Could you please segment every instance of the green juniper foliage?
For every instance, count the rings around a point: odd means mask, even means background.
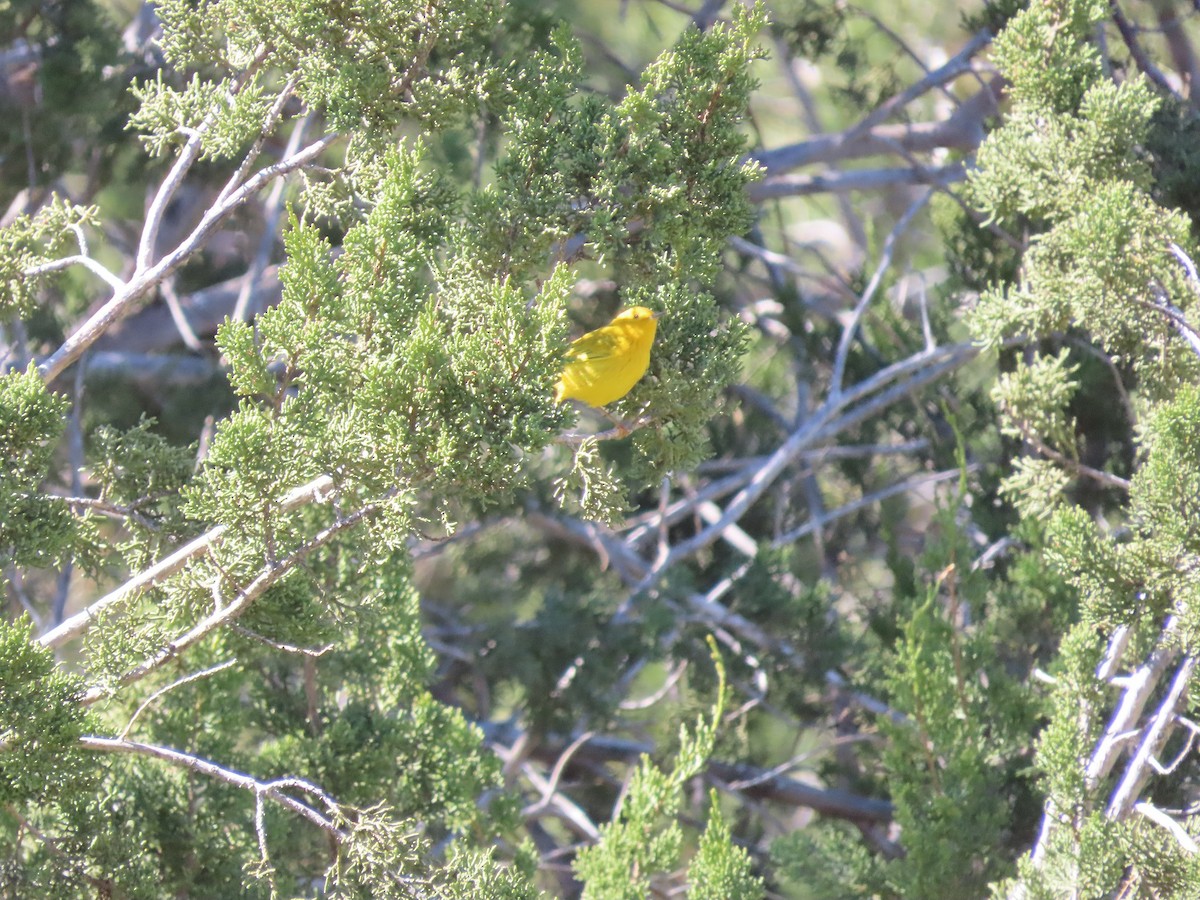
[[[646,303],[667,314],[653,376],[618,408],[657,423],[635,442],[641,472],[618,480],[602,456],[581,446],[562,496],[598,519],[619,518],[628,488],[701,458],[714,401],[735,374],[742,336],[700,286],[714,278],[726,236],[750,225],[740,118],[749,100],[761,10],[739,10],[731,25],[687,30],[622,100],[607,102],[582,90],[580,45],[565,27],[534,48],[542,29],[534,11],[492,3],[166,2],[158,5],[167,67],[137,81],[129,124],[151,156],[203,160],[209,171],[253,171],[264,142],[309,116],[340,136],[294,205],[285,234],[281,300],[253,322],[225,321],[216,338],[237,403],[203,447],[171,447],[148,419],[126,430],[103,424],[85,442],[96,503],[73,503],[44,493],[69,406],[34,369],[2,376],[6,468],[0,479],[4,561],[27,567],[91,559],[100,582],[113,586],[192,538],[201,548],[181,567],[110,599],[86,622],[73,676],[62,675],[25,626],[6,626],[5,710],[21,717],[0,727],[4,753],[5,831],[23,836],[7,861],[13,885],[39,885],[59,896],[192,894],[214,896],[528,897],[535,894],[526,852],[498,859],[492,844],[516,824],[513,801],[501,794],[500,762],[461,711],[433,697],[434,660],[422,637],[409,551],[416,539],[451,536],[459,522],[551,492],[547,459],[562,470],[571,453],[552,444],[576,413],[552,402],[552,388],[571,334],[572,287],[582,266],[607,267],[621,282],[622,303]],[[0,241],[6,315],[28,315],[41,297],[31,269],[76,250],[81,227],[95,228],[100,213],[58,202],[9,226]],[[760,892],[714,803],[693,868],[712,893],[754,897]],[[625,805],[660,823],[678,811],[680,789],[712,750],[713,733],[686,742],[671,777],[646,763]],[[481,118],[505,136],[497,159],[478,189],[453,185],[435,163],[458,134]],[[659,864],[664,873],[679,864],[684,831],[672,824]],[[582,328],[609,313],[578,308]],[[173,765],[156,747],[193,761]],[[49,846],[67,860],[54,871]]]
[[[891,9],[787,0],[765,5],[622,3],[550,7],[527,0],[162,0],[157,39],[118,34],[91,3],[19,3],[0,11],[0,89],[0,174],[17,194],[0,228],[0,559],[10,608],[0,627],[0,895],[66,897],[596,898],[914,898],[1200,896],[1192,727],[1200,650],[1200,367],[1190,145],[1196,115],[1110,20],[1128,11],[1096,0],[994,3],[965,17],[974,56],[918,66],[927,41],[964,42],[920,2]],[[569,340],[635,303],[662,313],[649,371],[631,392],[602,414],[552,398]],[[184,359],[207,373],[206,389],[167,394],[93,376],[163,361],[127,350],[109,313],[196,312],[229,288],[245,303]],[[865,155],[903,150],[912,180],[883,194],[842,190],[876,176]],[[918,166],[909,139],[950,134],[965,167]],[[896,13],[920,23],[920,46],[886,20]],[[938,192],[935,233],[924,220],[925,191]],[[37,92],[13,91],[30,63]],[[920,121],[948,98],[951,118]]]
[[[1191,871],[1180,842],[1161,832],[1146,840],[1146,821],[1119,816],[1109,802],[1122,770],[1093,762],[1113,712],[1113,690],[1096,677],[1106,644],[1119,626],[1132,629],[1122,672],[1156,649],[1168,659],[1192,652],[1194,580],[1186,536],[1197,527],[1190,443],[1198,439],[1188,412],[1199,361],[1173,316],[1195,309],[1195,294],[1180,256],[1194,256],[1188,218],[1159,204],[1152,189],[1152,161],[1144,150],[1159,100],[1142,78],[1111,82],[1092,39],[1105,5],[1065,1],[1029,5],[996,38],[995,57],[1010,85],[1011,107],[980,149],[965,195],[990,226],[1033,237],[1018,266],[992,233],[955,241],[963,283],[986,286],[967,321],[978,340],[998,351],[1005,370],[992,392],[1002,434],[1026,451],[1013,461],[999,492],[1020,515],[1025,559],[1006,576],[982,581],[969,567],[965,544],[940,559],[929,546],[925,566],[902,565],[897,585],[929,579],[928,593],[898,633],[881,632],[885,662],[880,683],[904,721],[886,726],[891,739],[880,757],[904,836],[905,856],[889,864],[845,846],[832,825],[776,843],[781,869],[795,885],[828,885],[827,896],[980,896],[988,887],[1002,897],[1110,896],[1133,884],[1144,890]],[[1080,440],[1079,406],[1085,362],[1097,356],[1108,362],[1109,378],[1127,379],[1108,412],[1144,422],[1137,436],[1140,455],[1130,482],[1113,474],[1125,461],[1100,455]],[[1055,684],[1042,710],[1035,692],[1011,680],[1014,669],[1004,640],[1033,601],[1066,629],[1050,672]],[[1046,718],[1037,743],[1037,784],[1023,771],[1022,746]],[[1098,482],[1110,493],[1085,505],[1081,484]],[[1172,897],[1196,893],[1196,881],[1171,884]],[[1007,844],[1020,865],[1002,863],[995,849]],[[1043,570],[1035,581],[1020,573],[1033,565]],[[1004,344],[1019,341],[1029,348],[1013,354]],[[967,627],[952,623],[966,613],[972,618]],[[1095,508],[1110,519],[1093,522]],[[959,531],[946,517],[943,531]]]
[[[5,514],[0,520],[0,552],[5,563],[14,562],[20,565],[48,565],[64,556],[72,544],[76,524],[66,503],[41,494],[38,487],[48,474],[56,444],[64,428],[63,417],[68,405],[65,398],[49,392],[34,369],[23,372],[13,372],[0,376],[0,440],[6,465],[0,472],[0,502]]]
[[[1196,307],[1181,254],[1194,255],[1187,216],[1161,206],[1152,194],[1150,161],[1143,150],[1159,101],[1142,78],[1110,82],[1091,36],[1106,7],[1085,1],[1035,4],[1015,18],[997,40],[996,57],[1011,85],[1013,109],[981,149],[969,193],[974,202],[1001,226],[1031,221],[1038,228],[1018,282],[986,291],[970,323],[991,346],[1014,334],[1040,341],[1052,351],[1021,358],[995,388],[1003,429],[1036,449],[1017,463],[1004,488],[1024,517],[1045,523],[1045,559],[1078,589],[1082,622],[1069,630],[1060,647],[1047,725],[1039,740],[1037,762],[1046,798],[1046,822],[1034,857],[1021,862],[1019,880],[996,889],[1032,897],[1103,896],[1132,887],[1153,893],[1173,874],[1168,896],[1188,896],[1197,889],[1193,867],[1183,864],[1180,844],[1161,831],[1146,841],[1148,821],[1124,818],[1100,741],[1112,713],[1112,694],[1096,676],[1105,646],[1123,626],[1133,630],[1120,672],[1157,647],[1159,654],[1192,653],[1195,594],[1187,538],[1200,524],[1194,505],[1197,431],[1191,409],[1199,359],[1172,318]],[[1068,404],[1078,387],[1079,363],[1061,342],[1067,329],[1076,329],[1121,371],[1136,373],[1136,391],[1128,395],[1129,414],[1140,418],[1139,457],[1132,481],[1086,472],[1116,467],[1117,459],[1089,458],[1087,471]],[[1110,525],[1094,521],[1067,488],[1095,479],[1128,494],[1123,503],[1108,502]],[[1111,521],[1127,536],[1115,540]],[[1162,632],[1168,614],[1177,619]]]
[[[717,670],[717,703],[708,720],[702,719],[691,729],[680,727],[676,760],[670,772],[658,768],[645,756],[631,778],[618,815],[602,829],[599,842],[581,851],[575,860],[575,871],[585,881],[584,898],[611,900],[644,900],[655,893],[655,882],[677,869],[683,844],[683,831],[674,819],[679,813],[684,785],[699,772],[713,751],[717,730],[724,710],[725,670],[711,637],[708,644]],[[734,900],[762,897],[762,881],[751,874],[746,852],[729,844],[727,827],[716,811],[717,799],[715,792],[709,797],[712,810],[696,854],[688,868],[688,877],[699,896],[721,896]]]

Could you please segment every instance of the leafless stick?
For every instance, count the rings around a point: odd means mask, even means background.
[[[744,555],[750,558],[756,557],[758,552],[758,543],[737,524],[731,524],[724,529],[720,538]],[[696,505],[696,511],[701,520],[707,523],[712,524],[720,519],[722,511],[716,504],[710,501],[706,501]]]
[[[980,30],[954,57],[878,107],[844,133],[844,141],[850,142],[891,116],[894,112],[930,90],[952,81],[961,75],[971,71],[973,57],[994,40],[991,32],[986,28]]]
[[[285,180],[281,178],[275,182],[265,204],[267,212],[264,218],[263,231],[256,254],[244,276],[232,317],[236,321],[249,321],[257,312],[255,301],[255,292],[263,273],[269,263],[271,252],[278,237],[277,233],[279,220],[283,210]],[[311,119],[311,114],[296,122],[283,155],[286,159],[298,150]]]
[[[936,373],[934,377],[940,377],[948,366],[952,368],[963,364],[978,355],[979,346],[967,343],[941,345],[932,350],[922,351],[890,365],[851,387],[844,389],[840,396],[827,399],[821,407],[833,407],[837,410],[848,408],[877,392],[887,393],[886,386],[894,382],[903,387],[908,383],[902,379],[916,378],[921,386],[931,380],[930,373]],[[826,428],[827,432],[834,434],[848,426],[841,425],[831,430]],[[1017,344],[1018,339],[1004,343],[1005,347]],[[829,422],[835,423],[830,415]]]
[[[85,463],[83,433],[82,428],[84,385],[82,366],[75,374],[72,396],[72,409],[67,421],[67,448],[70,470],[71,491],[76,494],[82,494],[83,490],[81,474]],[[63,562],[57,581],[56,592],[52,606],[51,621],[56,624],[63,620],[68,602],[74,570],[74,551],[68,553]]]
[[[959,477],[962,473],[957,469],[951,469],[919,476],[899,482],[839,507],[820,516],[815,516],[803,525],[789,531],[773,540],[770,545],[774,548],[785,546],[805,536],[823,528],[831,522],[883,501],[889,497],[908,492],[924,486],[935,484]],[[968,471],[974,471],[979,466],[969,466]]]
[[[347,841],[351,835],[338,827],[333,819],[284,792],[288,788],[302,790],[317,797],[335,817],[341,807],[319,788],[300,779],[291,778],[265,782],[212,761],[171,748],[115,738],[83,736],[79,743],[84,749],[97,752],[139,755],[160,760],[268,798],[296,813],[328,834],[340,843]]]
[[[187,174],[202,152],[204,137],[214,124],[219,113],[215,107],[206,116],[199,126],[191,132],[184,146],[153,199],[148,210],[136,256],[135,272],[143,272],[151,268],[153,254],[164,214]],[[265,51],[260,50],[256,58],[248,68],[239,75],[223,100],[230,104],[236,96],[255,75],[266,57]]]
[[[1159,640],[1144,664],[1123,680],[1121,699],[1085,768],[1085,785],[1094,791],[1111,770],[1130,733],[1134,733],[1145,705],[1157,688],[1160,679],[1177,652],[1168,645],[1178,627],[1178,621],[1173,615],[1166,622]]]
[[[819,281],[818,277],[813,274],[810,270],[802,266],[789,256],[759,245],[737,235],[731,235],[728,239],[729,245],[738,252],[757,258],[769,266],[783,270],[796,277]],[[765,321],[775,323],[775,320],[762,316],[751,317],[743,316],[751,324],[760,325]],[[774,336],[787,337],[781,333]]]
[[[1185,341],[1196,355],[1200,356],[1200,332],[1188,320],[1184,312],[1170,302],[1166,292],[1157,288],[1151,288],[1156,298],[1154,302],[1141,300],[1141,304],[1164,314],[1166,318],[1170,320],[1176,331]]]
[[[1191,105],[1195,108],[1197,100],[1196,90],[1200,83],[1200,67],[1197,63],[1197,57],[1187,32],[1184,28],[1184,17],[1173,0],[1151,0],[1163,36],[1172,57],[1173,64],[1188,92]]]
[[[1132,634],[1132,629],[1127,625],[1121,625],[1114,630],[1106,646],[1105,654],[1097,668],[1096,675],[1099,680],[1110,681],[1115,674],[1127,647]]]
[[[533,811],[532,807],[522,811],[526,819],[534,818],[548,808],[554,810],[562,820],[571,825],[576,832],[591,841],[597,841],[600,837],[600,831],[580,806],[553,788],[550,783],[536,770],[532,764],[527,761],[521,765],[521,772],[537,790],[541,791],[546,799],[544,807],[539,804],[539,808]]]
[[[632,592],[636,594],[649,589],[670,566],[711,544],[729,524],[737,522],[802,450],[867,418],[896,399],[941,376],[976,354],[979,350],[971,345],[951,345],[932,352],[918,354],[887,368],[839,396],[832,396],[774,452],[732,500],[719,520],[692,537],[674,546],[668,556],[654,565]],[[837,414],[853,401],[889,382],[899,374],[923,367],[921,371],[848,412]]]
[[[180,569],[191,560],[205,553],[224,534],[226,526],[215,527],[182,547],[73,616],[39,637],[38,642],[46,648],[56,648],[81,635],[95,623],[104,611],[142,589],[154,586]]]
[[[174,278],[165,278],[159,285],[162,296],[166,304],[180,337],[185,345],[194,352],[199,352],[203,350],[203,345],[188,321],[181,305],[173,283]]]
[[[912,203],[889,233],[884,243],[879,261],[849,321],[843,329],[835,357],[830,389],[830,395],[835,396],[841,394],[845,368],[850,348],[856,334],[859,323],[880,285],[883,277],[891,264],[896,242],[919,212],[933,196],[933,191],[929,190],[925,192]]]
[[[571,447],[581,446],[585,442],[590,440],[601,441],[623,439],[636,431],[653,423],[653,417],[640,416],[631,422],[621,422],[613,428],[606,431],[591,434],[579,431],[565,432],[554,438],[554,443]]]
[[[231,626],[231,630],[255,642],[287,654],[302,656],[308,659],[316,659],[325,655],[333,649],[335,645],[331,643],[317,648],[302,647],[284,642],[276,641],[237,624]]]
[[[1184,726],[1187,730],[1188,734],[1183,746],[1172,761],[1165,763],[1160,762],[1153,758],[1149,762],[1159,775],[1168,775],[1174,772],[1192,752],[1198,735],[1200,735],[1200,727],[1183,715],[1175,715],[1175,723]]]
[[[1145,800],[1133,805],[1133,810],[1139,813],[1167,830],[1186,853],[1194,855],[1200,852],[1200,845],[1184,828],[1181,824],[1166,813]]]
[[[260,853],[258,871],[266,876],[272,896],[276,895],[278,891],[275,878],[275,870],[270,860],[269,849],[266,832],[264,795],[260,792],[255,793],[255,803],[254,826]]]
[[[845,140],[845,132],[815,136],[800,142],[754,153],[754,157],[767,171],[768,178],[809,165],[842,161],[895,152],[897,146],[916,153],[945,148],[957,149],[969,152],[977,149],[984,136],[983,123],[996,110],[998,93],[1003,85],[1002,81],[993,80],[992,84],[978,92],[966,101],[947,119],[906,125],[878,125],[860,133],[851,141]]]
[[[819,117],[816,105],[797,71],[796,61],[787,50],[786,42],[778,38],[775,43],[777,57],[781,60],[784,73],[806,117],[808,127],[811,132],[818,133],[825,130]],[[867,244],[866,231],[859,213],[844,194],[836,193],[835,199],[855,246],[866,249]]]
[[[665,526],[673,525],[687,517],[701,503],[710,502],[743,486],[765,459],[765,457],[757,460],[742,462],[741,470],[723,479],[708,482],[691,496],[671,503],[665,508],[641,516],[626,523],[626,542],[633,547]]]
[[[707,769],[714,776],[726,782],[752,782],[745,790],[747,794],[794,806],[805,806],[824,814],[849,820],[890,821],[893,807],[887,802],[832,788],[821,788],[779,775],[763,779],[763,770],[750,766],[736,765],[710,760]],[[575,753],[574,758],[581,761],[601,763],[617,760],[635,764],[643,754],[652,755],[655,751],[654,744],[600,735],[590,738]],[[539,758],[549,760],[557,758],[563,741],[549,738],[539,743],[532,753]],[[497,729],[490,729],[489,744],[493,745],[500,736]]]
[[[933,185],[943,188],[966,179],[966,168],[960,161],[937,168],[930,168],[920,165],[895,168],[859,169],[804,175],[781,174],[763,179],[749,186],[746,192],[753,203],[772,199],[806,196],[828,193],[839,195],[854,191],[877,191],[889,187],[919,185]]]
[[[606,564],[610,564],[627,585],[635,586],[646,577],[647,566],[625,541],[598,524],[567,517],[554,518],[535,512],[526,517],[528,523],[559,534],[594,550]],[[795,666],[803,665],[803,657],[793,647],[771,635],[754,623],[724,606],[718,599],[750,568],[748,562],[704,594],[689,594],[684,600],[698,619],[711,626],[725,627],[747,641],[778,654]],[[825,673],[825,679],[832,687],[845,692],[860,706],[874,714],[887,716],[897,723],[904,723],[905,717],[878,700],[850,690],[841,674],[830,671]],[[628,614],[629,600],[622,605],[619,615]]]
[[[1125,820],[1152,772],[1150,761],[1159,754],[1174,727],[1177,709],[1185,697],[1198,661],[1195,656],[1187,656],[1181,660],[1167,694],[1152,719],[1109,804],[1106,814],[1109,819]]]
[[[216,198],[214,205],[220,205],[236,190],[241,186],[259,156],[267,138],[274,130],[287,104],[293,98],[300,75],[293,75],[279,92],[265,118],[257,137],[240,164]],[[284,154],[285,158],[297,149],[289,143],[290,151]]]
[[[1023,439],[1037,452],[1076,474],[1086,476],[1107,487],[1118,489],[1128,493],[1131,485],[1128,480],[1080,462],[1053,448],[1041,440],[1025,422],[1015,422],[1016,426]]]
[[[1138,68],[1142,72],[1154,83],[1167,93],[1174,96],[1178,96],[1179,92],[1176,86],[1171,83],[1161,70],[1151,63],[1137,36],[1136,30],[1127,19],[1116,0],[1110,0],[1110,8],[1113,20]]]
[[[67,497],[49,493],[46,498],[61,500],[73,508],[91,510],[100,515],[123,522],[131,520],[150,531],[158,531],[159,527],[137,511],[137,507],[149,498],[142,498],[127,506],[122,506],[95,498],[77,496]]]
[[[138,707],[118,736],[118,740],[125,740],[137,720],[144,711],[161,697],[177,687],[200,680],[208,676],[224,670],[236,664],[236,660],[231,659],[200,671],[186,675],[157,690]]]
[[[82,266],[103,280],[115,291],[121,291],[125,286],[125,282],[99,262],[86,255],[75,255],[58,259],[29,268],[23,272],[24,277],[32,279],[77,265]]]
[[[1178,626],[1178,620],[1172,616],[1167,619],[1158,641],[1144,664],[1124,679],[1116,679],[1114,674],[1131,636],[1131,630],[1126,626],[1118,627],[1111,636],[1103,659],[1097,669],[1097,677],[1122,686],[1122,697],[1085,767],[1085,787],[1094,791],[1113,768],[1121,750],[1138,734],[1137,723],[1147,702],[1157,688],[1160,679],[1176,653],[1169,645]],[[1038,837],[1031,852],[1031,861],[1036,868],[1043,864],[1051,836],[1058,824],[1061,814],[1053,800],[1049,799],[1046,804]],[[1087,729],[1092,711],[1085,706],[1079,713],[1081,729]],[[1008,894],[1012,900],[1023,900],[1028,892],[1020,885]]]
[[[649,695],[643,698],[620,701],[618,708],[625,711],[648,709],[660,702],[666,695],[672,691],[688,668],[688,663],[686,659],[677,665],[673,666],[662,686]]]
[[[1183,311],[1170,302],[1170,298],[1165,289],[1152,284],[1151,291],[1155,298],[1154,303],[1142,300],[1143,304],[1164,313],[1172,322],[1177,332],[1189,345],[1195,354],[1200,355],[1200,331],[1191,325]],[[1182,248],[1171,242],[1168,249],[1184,269],[1189,286],[1200,297],[1200,281],[1195,264]]]
[[[103,351],[148,354],[169,348],[175,344],[178,333],[168,310],[155,304],[138,309],[115,324],[96,341],[88,358],[94,362]],[[197,335],[204,337],[213,334],[224,319],[232,315],[245,280],[244,274],[203,288],[180,297],[180,305]],[[253,291],[260,307],[277,301],[281,291],[277,265],[269,264],[263,272]]]
[[[324,137],[292,156],[258,171],[220,205],[210,208],[190,235],[174,250],[153,266],[136,275],[52,354],[39,368],[44,380],[51,381],[78,358],[111,325],[127,313],[134,302],[175,271],[201,247],[215,229],[243,202],[273,179],[308,164],[339,139],[339,135],[332,134]]]
[[[199,157],[203,148],[203,139],[216,120],[220,110],[213,108],[197,128],[193,130],[151,202],[147,212],[136,256],[135,272],[147,271],[152,266],[152,258],[163,218],[168,207],[190,169]],[[226,98],[231,101],[236,92],[236,87]]]
[[[709,626],[725,627],[759,647],[769,649],[791,659],[798,668],[804,657],[789,644],[772,635],[765,629],[719,602],[720,595],[728,589],[723,581],[714,589],[705,594],[693,593],[686,596],[688,606],[698,618]],[[729,579],[730,584],[740,579],[749,569],[749,563],[745,563],[737,571],[736,576]]]
[[[532,818],[548,806],[552,797],[558,792],[558,785],[564,771],[571,758],[580,747],[595,736],[595,732],[589,731],[580,735],[565,748],[555,763],[549,779],[542,791],[542,796],[540,800],[522,810],[522,815],[526,818]]]
[[[6,567],[5,572],[8,582],[19,603],[32,622],[35,630],[40,631],[44,626],[42,617],[25,589],[21,572],[15,565],[11,564]]]

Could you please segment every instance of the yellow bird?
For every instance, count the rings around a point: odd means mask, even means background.
[[[656,333],[658,314],[645,307],[638,306],[621,311],[607,325],[585,334],[573,342],[567,351],[567,359],[556,386],[555,401],[560,403],[567,399],[578,399],[594,407],[600,408],[623,397],[630,392],[648,369],[651,349]]]

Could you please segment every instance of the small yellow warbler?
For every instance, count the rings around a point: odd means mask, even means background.
[[[573,342],[566,353],[568,359],[557,381],[555,399],[558,404],[567,399],[577,399],[598,408],[624,397],[644,375],[649,365],[651,349],[656,333],[658,315],[646,307],[637,306],[621,311],[607,325],[585,334]]]

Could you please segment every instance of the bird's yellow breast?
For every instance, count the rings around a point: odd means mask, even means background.
[[[556,387],[556,403],[568,399],[577,399],[597,408],[622,398],[636,385],[649,367],[650,353],[657,329],[656,315],[646,307],[633,307],[620,313],[607,325],[586,334],[573,342],[567,353],[568,360],[563,369]]]

